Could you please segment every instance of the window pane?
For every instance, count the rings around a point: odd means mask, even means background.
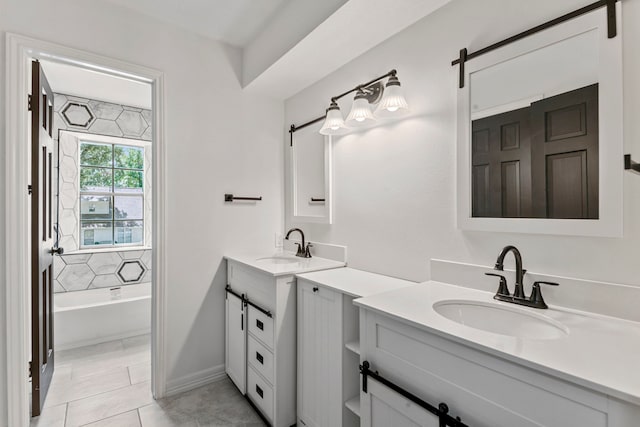
[[[143,193],[143,171],[118,170],[114,170],[114,192],[135,193]]]
[[[80,204],[81,220],[112,220],[112,200],[111,196],[82,195],[80,199]]]
[[[118,168],[135,169],[142,170],[144,162],[144,150],[142,147],[122,146],[114,145],[114,167]]]
[[[94,166],[111,167],[113,163],[112,160],[112,144],[99,144],[82,142],[80,146],[80,165]]]
[[[143,219],[143,198],[140,196],[115,196],[115,219],[125,219],[134,220]]]
[[[113,245],[113,239],[112,222],[95,222],[81,221],[81,234],[80,238],[81,242],[81,246],[88,246]]]
[[[87,167],[80,167],[80,191],[103,192],[112,192],[112,169],[95,168]]]
[[[115,221],[115,244],[142,244],[143,242],[144,229],[143,226],[143,221]]]

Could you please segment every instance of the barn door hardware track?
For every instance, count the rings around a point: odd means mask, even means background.
[[[360,371],[362,375],[362,391],[367,394],[367,381],[369,377],[377,381],[399,394],[415,403],[429,412],[439,418],[439,427],[470,427],[461,421],[460,417],[452,417],[449,413],[449,406],[445,403],[439,403],[437,408],[434,406],[379,375],[379,372],[370,370],[370,362],[364,361],[360,367]]]
[[[452,61],[452,66],[459,65],[459,88],[464,88],[465,84],[465,62],[499,48],[544,30],[554,26],[603,7],[607,7],[608,38],[615,38],[617,34],[616,13],[616,2],[619,0],[600,0],[581,8],[544,23],[474,52],[469,53],[466,48],[461,49],[458,58]]]

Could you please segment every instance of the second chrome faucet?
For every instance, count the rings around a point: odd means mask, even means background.
[[[510,245],[503,248],[496,261],[494,269],[500,271],[504,271],[504,258],[509,252],[513,253],[515,259],[516,269],[514,291],[513,295],[510,294],[505,276],[500,274],[492,273],[484,273],[489,276],[495,276],[500,278],[500,284],[497,292],[494,297],[494,299],[540,309],[546,309],[548,307],[543,298],[540,288],[540,284],[559,286],[558,283],[542,281],[537,281],[533,283],[531,295],[528,299],[524,292],[524,275],[527,271],[523,269],[521,252],[514,246]]]

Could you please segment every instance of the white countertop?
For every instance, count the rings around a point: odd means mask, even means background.
[[[274,276],[292,275],[298,273],[310,272],[320,270],[339,268],[346,266],[345,262],[316,257],[308,258],[296,257],[293,253],[286,252],[277,254],[256,254],[249,253],[225,255],[225,259],[234,261]],[[297,262],[281,264],[272,263],[267,260],[260,261],[260,259],[272,257],[280,257],[282,256],[295,258]]]
[[[333,289],[345,294],[355,297],[364,297],[405,287],[414,285],[417,283],[400,279],[369,272],[359,270],[347,267],[338,269],[319,271],[311,273],[297,274],[296,277],[309,281],[317,285]]]
[[[640,354],[640,323],[553,306],[545,310],[529,308],[495,301],[492,293],[432,281],[355,300],[355,305],[387,315],[402,322],[496,356],[640,406],[640,371],[637,367]],[[548,317],[567,326],[570,332],[562,338],[541,340],[519,338],[487,332],[462,325],[443,317],[433,309],[433,304],[440,301],[453,299],[473,300],[502,304]]]

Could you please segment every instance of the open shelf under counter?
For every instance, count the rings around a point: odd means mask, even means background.
[[[329,425],[333,427],[357,427],[361,425],[360,414],[360,309],[353,303],[356,299],[378,293],[416,285],[415,283],[345,267],[332,272],[321,271],[297,275],[298,345],[298,425]],[[327,365],[326,374],[319,379],[314,371],[322,364]]]
[[[360,418],[360,396],[358,395],[350,399],[345,402],[345,406],[356,415]]]
[[[360,355],[360,344],[359,340],[355,340],[355,341],[346,342],[345,347],[346,348],[357,355]]]

